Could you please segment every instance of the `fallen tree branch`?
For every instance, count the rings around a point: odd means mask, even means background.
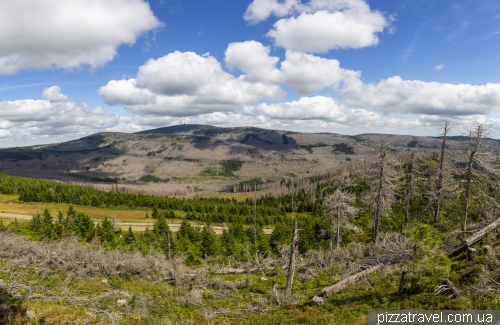
[[[366,277],[372,273],[379,270],[383,268],[384,264],[380,264],[373,267],[367,269],[351,276],[341,281],[336,284],[322,289],[319,295],[320,297],[327,298],[340,291],[348,286],[353,284]]]
[[[457,249],[450,254],[450,257],[456,256],[456,255],[479,242],[486,234],[494,230],[500,226],[500,218],[497,219],[487,226],[481,229],[474,234],[468,238],[462,240],[462,246]]]

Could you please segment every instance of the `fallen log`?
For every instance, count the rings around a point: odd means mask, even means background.
[[[373,267],[367,269],[349,277],[341,281],[336,284],[322,289],[319,296],[326,299],[327,298],[340,291],[348,286],[353,284],[366,277],[372,273],[379,270],[383,268],[384,264],[380,264]]]
[[[219,274],[235,274],[248,273],[252,273],[251,269],[235,268],[222,268],[216,272]]]
[[[500,218],[498,218],[490,224],[482,229],[475,233],[471,236],[463,240],[461,244],[462,246],[457,249],[450,254],[451,257],[458,255],[458,254],[464,250],[465,250],[479,242],[486,234],[494,230],[500,226]]]
[[[222,268],[216,271],[215,273],[220,274],[234,274],[251,273],[255,273],[272,271],[275,267],[257,267],[248,269],[242,268]],[[281,267],[283,270],[288,268],[288,266],[286,265]]]

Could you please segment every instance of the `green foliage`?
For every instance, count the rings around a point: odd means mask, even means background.
[[[414,243],[414,254],[412,262],[410,262],[409,267],[412,272],[412,277],[416,279],[415,284],[410,290],[413,290],[413,293],[428,292],[432,292],[436,286],[440,285],[445,277],[449,277],[451,270],[451,262],[444,252],[439,248],[445,236],[432,226],[427,224],[417,223],[414,227],[406,232],[411,236]]]
[[[201,243],[200,250],[202,254],[204,257],[209,256],[214,256],[218,254],[219,250],[219,245],[217,240],[215,234],[211,232],[208,228],[209,227],[203,227],[203,229],[201,233]]]
[[[333,145],[334,151],[333,149],[333,153],[341,152],[342,153],[346,153],[344,154],[350,155],[354,154],[353,147],[345,143],[340,143],[342,144],[337,144]]]
[[[162,179],[157,177],[153,175],[148,174],[148,175],[141,176],[139,179],[139,181],[143,182],[147,182],[160,183],[160,182],[165,183],[170,181],[170,178]]]
[[[243,163],[242,161],[232,160],[222,160],[220,163],[221,166],[213,167],[208,167],[203,170],[200,174],[202,176],[225,176],[227,177],[234,176],[232,172],[240,170]]]
[[[312,149],[316,147],[325,147],[329,146],[323,143],[316,143],[318,144],[313,144],[303,145],[299,146],[306,150],[310,153],[311,153],[312,155],[313,151]]]
[[[418,141],[416,140],[411,140],[407,145],[407,147],[411,147],[414,148],[418,145]]]
[[[127,245],[131,245],[131,244],[135,243],[135,236],[132,230],[131,226],[129,226],[128,230],[124,236],[124,241]]]
[[[255,178],[248,180],[239,182],[240,185],[259,185],[264,184],[264,181],[260,178]]]
[[[15,161],[30,160],[37,159],[35,158],[42,159],[43,153],[44,152],[34,151],[26,151],[14,150],[2,149],[4,150],[0,150],[0,161],[5,160],[11,160]]]

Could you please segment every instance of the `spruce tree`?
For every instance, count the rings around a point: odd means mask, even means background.
[[[124,236],[124,240],[125,244],[129,245],[135,243],[135,237],[133,232],[132,231],[131,226],[129,226],[128,230]]]
[[[158,213],[157,218],[156,216],[156,221],[153,225],[153,233],[159,238],[163,237],[165,235],[170,231],[169,228],[168,224],[163,213]]]
[[[200,250],[203,256],[203,258],[207,258],[207,256],[216,256],[219,251],[219,247],[215,234],[211,232],[208,228],[209,227],[204,227],[201,233],[201,237],[202,239],[201,241]]]

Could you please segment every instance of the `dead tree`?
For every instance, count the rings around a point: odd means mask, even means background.
[[[463,251],[470,248],[474,245],[478,243],[485,235],[491,232],[500,227],[500,218],[498,218],[487,226],[481,229],[477,232],[475,233],[471,236],[463,240],[462,241],[461,246],[456,250],[450,254],[450,256],[454,256]]]
[[[370,275],[370,274],[383,268],[384,264],[380,264],[360,272],[345,279],[340,281],[336,284],[322,289],[319,296],[323,298],[327,298],[347,287],[354,284],[360,280]]]
[[[406,176],[405,196],[405,228],[408,228],[409,218],[409,208],[413,194],[414,190],[414,181],[419,168],[418,163],[418,154],[416,150],[413,150],[411,154],[407,163],[407,167],[405,172]]]
[[[168,249],[168,260],[171,260],[171,248],[170,235],[170,231],[167,232]]]
[[[288,271],[287,281],[286,283],[285,294],[290,295],[291,293],[293,283],[295,259],[298,241],[298,233],[299,229],[297,227],[297,222],[295,219],[295,223],[293,231],[291,244],[290,257]]]
[[[380,216],[387,212],[389,210],[394,199],[394,185],[392,181],[394,177],[394,172],[390,163],[390,157],[388,157],[384,140],[381,139],[377,162],[374,169],[370,170],[370,175],[376,175],[372,177],[370,186],[371,190],[367,200],[374,203],[373,231],[372,238],[375,244],[378,239]]]
[[[293,230],[294,232],[293,228],[294,214],[294,195],[292,194],[291,211],[291,219],[290,223],[292,238],[293,236]]]
[[[473,198],[481,200],[483,206],[489,203],[497,204],[494,199],[483,190],[485,184],[494,188],[500,178],[500,172],[497,167],[492,163],[495,159],[491,152],[487,152],[483,147],[483,141],[489,134],[491,129],[491,125],[479,124],[470,130],[469,139],[467,149],[467,155],[468,161],[466,166],[462,173],[463,177],[464,188],[463,192],[464,198],[464,210],[461,225],[462,237],[462,241],[466,241],[467,237],[467,222],[470,204]],[[471,143],[474,135],[476,137],[475,144]]]
[[[340,228],[343,227],[357,230],[350,221],[349,217],[354,217],[356,213],[357,209],[351,206],[355,201],[355,195],[344,190],[351,184],[349,177],[348,176],[341,180],[339,186],[333,194],[325,198],[323,205],[325,209],[326,214],[331,216],[330,221],[330,251],[333,251],[334,241],[334,237],[336,237],[336,250],[339,250],[340,246]],[[335,223],[335,216],[336,218],[336,226]],[[336,236],[333,235],[336,231]]]
[[[448,179],[446,171],[447,171],[445,162],[446,150],[446,141],[448,136],[451,129],[448,121],[445,121],[445,125],[443,129],[442,135],[443,139],[439,156],[439,164],[437,170],[436,169],[437,175],[437,182],[435,192],[434,215],[434,223],[437,223],[440,211],[440,206],[443,195],[444,187],[445,189],[444,182],[447,178]]]

